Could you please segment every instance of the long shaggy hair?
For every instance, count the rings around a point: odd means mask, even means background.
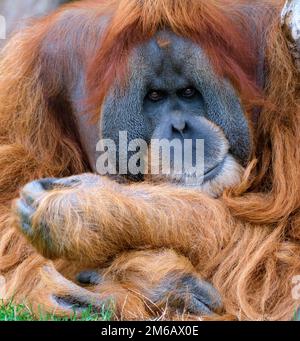
[[[68,64],[68,54],[74,53],[66,49],[54,63],[52,56],[45,57],[44,40],[60,45],[67,34],[77,47],[78,65],[86,71],[88,94],[86,104],[90,112],[98,113],[108,91],[115,80],[120,79],[126,84],[126,67],[130,53],[134,47],[152,37],[159,29],[169,28],[177,34],[190,39],[204,48],[218,74],[231,80],[238,92],[251,123],[254,143],[253,155],[242,181],[236,188],[228,190],[218,201],[227,207],[227,211],[220,210],[219,219],[222,223],[222,230],[213,231],[213,226],[206,224],[201,233],[206,239],[205,245],[200,247],[196,266],[202,276],[210,280],[223,296],[226,313],[222,318],[255,319],[290,319],[298,303],[292,299],[292,277],[300,274],[300,135],[299,79],[280,27],[279,13],[284,1],[276,0],[253,1],[213,0],[208,1],[168,0],[99,0],[73,4],[44,19],[15,36],[2,52],[0,67],[0,274],[5,276],[9,295],[19,298],[32,297],[32,287],[35,283],[31,275],[48,262],[35,251],[14,228],[11,222],[11,201],[17,197],[21,186],[36,178],[55,176],[60,177],[89,171],[72,119],[69,99],[54,100],[64,92],[72,66]],[[64,261],[58,261],[55,267],[68,278],[76,266]],[[130,270],[131,254],[117,261],[111,267]],[[71,23],[57,27],[57,23],[67,17],[68,8],[71,14]],[[102,16],[107,21],[105,31],[99,27]],[[265,54],[265,64],[260,67],[262,54]],[[264,81],[259,81],[262,72],[266,73]]]

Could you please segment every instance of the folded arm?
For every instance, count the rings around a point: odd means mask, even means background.
[[[33,182],[24,187],[21,193],[21,197],[14,204],[14,209],[17,225],[38,251],[48,258],[63,258],[73,260],[83,260],[94,263],[104,262],[123,250],[145,248],[172,248],[196,260],[201,244],[212,238],[212,233],[217,235],[224,224],[230,224],[230,216],[220,201],[208,197],[195,190],[188,189],[182,189],[168,185],[157,186],[144,184],[127,185],[120,185],[105,178],[89,174],[61,179],[46,179]]]

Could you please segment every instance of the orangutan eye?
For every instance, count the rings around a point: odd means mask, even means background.
[[[197,91],[196,89],[192,87],[187,87],[189,88],[186,88],[180,91],[180,94],[182,97],[189,98],[193,97],[196,93]]]
[[[166,95],[163,91],[157,90],[151,90],[147,95],[148,99],[149,99],[154,102],[156,102],[162,100]]]

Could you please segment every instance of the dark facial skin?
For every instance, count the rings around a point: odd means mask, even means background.
[[[251,146],[248,123],[242,110],[238,96],[229,82],[216,76],[205,53],[197,46],[192,43],[169,32],[159,32],[155,38],[135,50],[130,61],[129,81],[125,90],[116,85],[112,90],[105,102],[101,116],[101,137],[114,140],[118,144],[119,131],[127,131],[129,140],[141,138],[149,143],[152,137],[171,140],[175,138],[183,139],[205,139],[205,167],[206,171],[219,165],[226,156],[221,154],[224,144],[229,143],[229,152],[240,164],[245,165],[249,157]],[[224,135],[217,133],[215,127],[221,131]]]

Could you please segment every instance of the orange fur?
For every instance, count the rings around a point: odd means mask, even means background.
[[[254,85],[256,57],[249,49],[255,51],[255,41],[251,39],[249,18],[242,17],[238,6],[248,1],[119,0],[121,1],[89,1],[72,5],[40,21],[14,37],[8,44],[1,56],[0,71],[0,272],[7,280],[7,298],[14,296],[17,301],[27,300],[37,310],[41,304],[46,310],[56,309],[58,314],[72,313],[54,304],[53,296],[72,294],[88,298],[98,306],[111,297],[116,301],[118,318],[148,318],[164,310],[165,301],[153,306],[147,303],[147,296],[163,276],[173,273],[193,273],[212,282],[224,299],[225,312],[220,314],[222,319],[251,319],[290,320],[297,304],[291,296],[292,277],[300,274],[300,184],[298,168],[300,163],[300,128],[298,77],[279,26],[279,10],[282,6],[282,1],[255,2],[261,16],[261,37],[267,41],[267,82],[263,93]],[[245,107],[263,97],[264,104],[253,131],[256,148],[241,185],[228,191],[218,201],[196,191],[175,188],[165,185],[142,184],[122,186],[104,179],[92,191],[81,187],[50,192],[43,198],[34,219],[35,225],[53,209],[60,213],[47,219],[51,222],[51,236],[57,246],[52,252],[46,251],[41,241],[35,241],[36,248],[47,257],[60,259],[52,262],[40,256],[15,228],[18,223],[10,208],[21,187],[30,180],[51,176],[62,177],[89,171],[77,136],[73,133],[71,117],[68,110],[57,115],[52,105],[52,99],[62,92],[73,67],[83,67],[88,70],[89,104],[98,108],[113,80],[117,77],[125,77],[126,59],[133,47],[151,36],[162,26],[167,26],[177,33],[203,45],[219,74],[230,78],[239,91]],[[87,265],[100,266],[105,274],[105,283],[92,289],[81,288],[73,282],[75,273]],[[79,55],[79,65],[71,65],[68,58],[73,49],[64,50],[63,41],[67,35]],[[80,199],[77,203],[83,215],[76,215],[69,199],[74,192]],[[49,42],[55,45],[59,61],[53,59],[46,47]],[[101,26],[98,19],[104,15],[108,18],[109,23],[105,31]],[[63,230],[66,238],[61,238],[61,219],[64,219]],[[97,51],[101,40],[103,50]],[[137,251],[122,253],[129,248]],[[91,55],[92,63],[85,64]],[[264,5],[267,11],[259,11]]]

